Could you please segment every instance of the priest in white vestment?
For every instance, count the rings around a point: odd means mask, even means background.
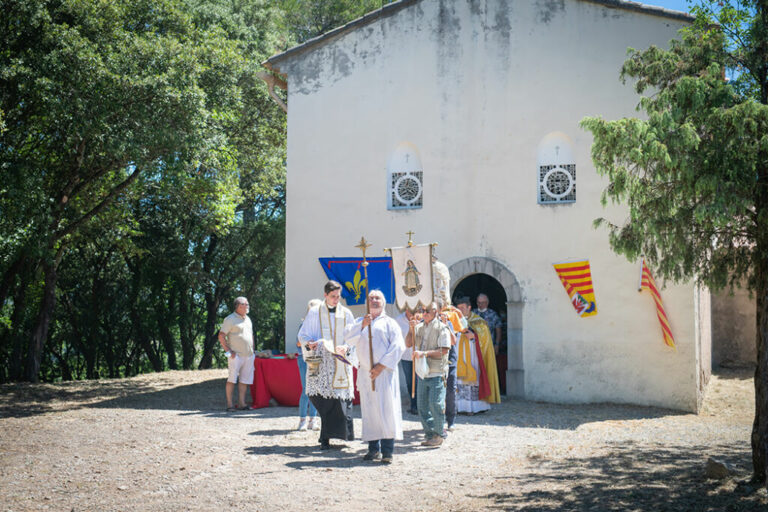
[[[351,413],[354,390],[352,364],[356,364],[354,349],[347,350],[344,340],[345,326],[353,324],[354,318],[350,310],[340,304],[341,285],[336,281],[330,281],[325,285],[323,302],[309,311],[299,331],[298,338],[303,350],[309,349],[322,358],[318,369],[314,374],[308,372],[306,378],[306,393],[320,415],[321,425],[319,441],[323,450],[330,449],[330,439],[352,440],[354,436],[353,422]],[[336,347],[345,346],[343,354],[350,364],[335,357]]]
[[[385,463],[391,463],[394,447],[394,441],[403,439],[401,406],[398,364],[405,349],[404,341],[400,327],[395,320],[387,315],[384,309],[386,303],[383,293],[378,290],[372,290],[368,297],[370,313],[345,328],[345,341],[356,350],[360,365],[357,378],[357,387],[360,394],[362,422],[362,440],[369,442],[368,453],[364,456],[364,460],[374,460],[380,458]],[[369,346],[369,325],[372,333],[373,361],[372,367]],[[372,388],[372,380],[375,381],[375,392]]]

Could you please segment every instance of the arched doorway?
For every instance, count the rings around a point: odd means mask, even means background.
[[[520,288],[515,275],[499,262],[488,257],[471,257],[457,262],[449,267],[452,285],[451,296],[466,295],[471,297],[474,307],[477,294],[481,292],[489,296],[490,306],[506,318],[506,333],[502,332],[502,337],[506,336],[507,359],[506,384],[506,395],[522,399],[525,395],[524,382],[522,313],[524,305]]]
[[[487,296],[489,300],[488,308],[493,310],[501,316],[502,323],[500,330],[491,328],[492,336],[499,338],[494,342],[499,343],[499,351],[496,357],[496,362],[501,394],[506,395],[506,372],[508,365],[507,356],[506,329],[507,321],[506,294],[500,282],[490,275],[482,273],[478,273],[467,276],[457,283],[453,291],[452,300],[455,304],[457,299],[465,296],[470,298],[473,310],[478,307],[477,298],[481,293]]]

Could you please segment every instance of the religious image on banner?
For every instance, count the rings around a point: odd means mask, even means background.
[[[577,313],[581,317],[594,316],[597,312],[591,273],[590,265],[588,260],[581,260],[577,261],[557,263],[553,264],[558,276],[566,291]]]
[[[433,300],[432,251],[432,244],[422,244],[391,249],[392,261],[392,270],[394,277],[394,290],[396,305],[399,310],[408,309],[412,311],[420,307],[427,307]]]
[[[342,297],[348,306],[365,304],[365,298],[366,283],[369,290],[381,290],[387,302],[391,303],[394,299],[393,287],[394,283],[392,272],[392,258],[385,257],[366,258],[368,264],[368,284],[365,280],[365,273],[362,265],[363,259],[359,257],[351,257],[341,258],[319,258],[320,263],[327,277],[332,280],[338,281],[342,286]]]

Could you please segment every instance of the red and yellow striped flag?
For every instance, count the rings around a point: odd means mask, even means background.
[[[597,315],[597,311],[591,274],[590,265],[588,259],[574,262],[557,263],[553,265],[577,313],[582,317]]]
[[[644,289],[649,290],[655,302],[657,315],[661,327],[664,343],[668,346],[676,350],[674,339],[666,313],[658,289],[652,276],[643,258],[641,261],[641,285],[638,291]]]

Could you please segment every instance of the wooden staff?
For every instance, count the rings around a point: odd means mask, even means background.
[[[412,355],[412,385],[411,398],[415,398],[416,388],[416,380],[415,363],[415,359]],[[410,323],[409,319],[409,326],[411,339],[413,344],[412,349],[412,354],[416,350],[415,343],[415,331],[414,327]],[[415,315],[415,311],[413,314]]]
[[[369,288],[367,268],[368,264],[365,254],[367,248],[372,244],[368,244],[364,237],[361,237],[360,243],[356,247],[362,249],[363,260],[362,264],[364,271],[364,275],[366,294],[366,315],[370,315],[370,306],[368,298]],[[370,366],[372,370],[374,366],[373,357],[372,330],[372,319],[369,325],[368,335],[369,343]],[[375,391],[375,379],[371,378],[372,391]]]
[[[416,360],[412,355],[412,385],[411,398],[415,398],[416,388],[416,373],[415,369],[416,365]],[[415,336],[415,329],[409,322],[409,328],[413,345],[412,348],[412,354],[416,351]],[[415,233],[411,230],[406,233],[408,236],[408,241],[407,246],[412,248],[413,244],[412,237]],[[415,316],[416,310],[411,313]]]

